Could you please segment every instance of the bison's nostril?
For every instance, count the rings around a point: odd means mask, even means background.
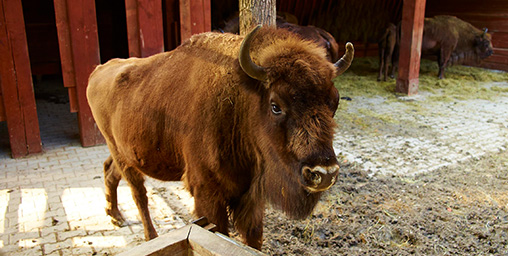
[[[320,184],[322,179],[320,174],[314,170],[310,169],[309,167],[305,167],[303,170],[303,176],[307,182],[316,186]]]
[[[319,175],[319,174],[315,172],[311,172],[311,179],[313,183],[317,185],[321,183],[321,175]]]

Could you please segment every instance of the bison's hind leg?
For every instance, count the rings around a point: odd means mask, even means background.
[[[107,203],[106,210],[107,215],[109,215],[113,224],[120,227],[124,225],[125,220],[118,208],[117,197],[117,188],[120,181],[122,177],[117,168],[111,156],[110,155],[104,163],[104,170],[105,190],[105,194]]]
[[[147,241],[155,238],[158,236],[156,231],[151,220],[148,207],[148,198],[146,194],[147,193],[146,189],[144,185],[144,177],[142,173],[132,167],[126,166],[119,166],[122,170],[123,176],[129,185],[132,193],[133,198],[138,209],[144,228],[145,240]]]

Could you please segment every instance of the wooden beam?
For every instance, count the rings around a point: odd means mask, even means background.
[[[96,66],[100,64],[100,56],[94,0],[54,0],[57,25],[68,26],[68,31],[70,34],[70,39],[62,27],[58,28],[58,34],[60,45],[60,51],[65,53],[62,57],[62,67],[64,70],[64,65],[72,65],[67,70],[74,70],[73,74],[75,85],[75,91],[69,90],[76,95],[77,103],[80,138],[82,146],[91,146],[104,143],[105,141],[95,123],[86,96],[86,90],[89,76]],[[69,78],[67,81],[71,83],[73,79]]]
[[[134,57],[146,57],[164,51],[164,39],[162,13],[162,1],[144,0],[125,0],[127,25],[129,52],[129,56]]]
[[[419,74],[421,53],[421,46],[425,13],[425,0],[404,0],[402,18],[401,36],[398,78],[396,84],[396,91],[402,93],[409,95],[416,95],[418,92]]]
[[[21,0],[0,0],[0,56],[2,56],[0,63],[0,67],[1,87],[12,154],[14,158],[25,156],[32,153],[37,153],[42,151],[39,127],[32,81],[30,65]]]
[[[64,87],[68,88],[69,101],[70,105],[70,112],[74,113],[78,111],[78,103],[76,93],[76,86],[75,73],[73,61],[72,56],[72,45],[69,21],[67,10],[67,2],[64,0],[54,0],[55,16],[58,38],[60,57]]]
[[[182,42],[190,37],[195,34],[211,31],[211,9],[210,0],[180,0],[180,24],[181,38]]]

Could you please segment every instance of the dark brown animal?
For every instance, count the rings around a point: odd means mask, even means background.
[[[286,29],[301,36],[304,39],[313,41],[325,49],[327,54],[326,58],[331,62],[336,62],[339,58],[339,48],[338,44],[332,35],[326,31],[320,28],[309,25],[310,26],[303,26],[297,25],[287,22],[277,22],[277,27]]]
[[[146,240],[157,236],[149,215],[144,179],[145,175],[165,181],[183,180],[186,187],[194,197],[196,217],[204,216],[218,227],[218,231],[227,235],[230,219],[247,244],[256,248],[261,248],[265,202],[270,203],[291,217],[299,219],[309,215],[323,193],[334,184],[339,167],[332,145],[335,124],[333,117],[339,102],[339,94],[331,80],[349,67],[353,57],[353,47],[348,43],[345,55],[335,64],[325,61],[326,52],[312,42],[306,41],[283,29],[258,28],[245,37],[226,33],[203,33],[192,37],[174,50],[145,58],[115,59],[97,67],[90,77],[87,95],[94,117],[107,142],[111,155],[104,164],[107,206],[106,211],[117,225],[123,223],[124,219],[117,206],[116,188],[123,177],[130,186],[144,226]]]
[[[330,62],[335,63],[339,58],[339,48],[338,44],[332,35],[326,31],[320,28],[313,26],[301,26],[287,21],[279,15],[276,20],[276,24],[278,28],[283,28],[296,34],[300,36],[304,39],[312,41],[316,43],[320,46],[326,49],[327,56],[326,57]],[[225,28],[224,26],[223,32],[239,34],[239,20],[237,16],[226,22]]]
[[[385,32],[378,43],[379,57],[379,72],[378,76],[377,81],[382,81],[380,80],[387,81],[388,72],[390,64],[392,64],[392,68],[390,73],[390,77],[394,78],[394,67],[392,58],[398,57],[398,53],[396,57],[393,55],[399,51],[396,50],[397,40],[397,27],[394,23],[389,23],[387,28],[386,28]]]
[[[493,51],[491,40],[491,35],[487,33],[487,29],[481,30],[476,28],[472,25],[454,16],[441,15],[430,18],[425,18],[422,45],[421,56],[436,56],[438,61],[439,71],[438,76],[440,79],[444,78],[445,67],[454,64],[461,64],[471,62],[477,62],[492,55]]]

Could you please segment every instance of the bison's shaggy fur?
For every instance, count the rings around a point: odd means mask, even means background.
[[[335,124],[333,117],[338,105],[339,95],[331,79],[350,65],[353,50],[335,66],[326,60],[326,50],[309,41],[305,41],[286,30],[261,27],[254,37],[250,34],[246,37],[231,34],[207,33],[193,36],[175,50],[145,58],[115,59],[97,67],[90,77],[87,95],[94,117],[107,142],[111,154],[104,166],[106,188],[107,212],[118,225],[124,221],[117,207],[116,190],[120,179],[124,178],[130,186],[145,227],[145,238],[151,239],[157,236],[148,212],[144,175],[165,181],[182,180],[194,198],[196,217],[205,216],[223,233],[228,234],[229,218],[248,245],[261,248],[265,200],[294,218],[302,218],[310,214],[322,193],[334,183],[338,170],[338,164],[332,145]],[[256,64],[262,67],[264,81],[253,79],[241,58],[239,63],[239,52],[245,52],[242,41]]]

